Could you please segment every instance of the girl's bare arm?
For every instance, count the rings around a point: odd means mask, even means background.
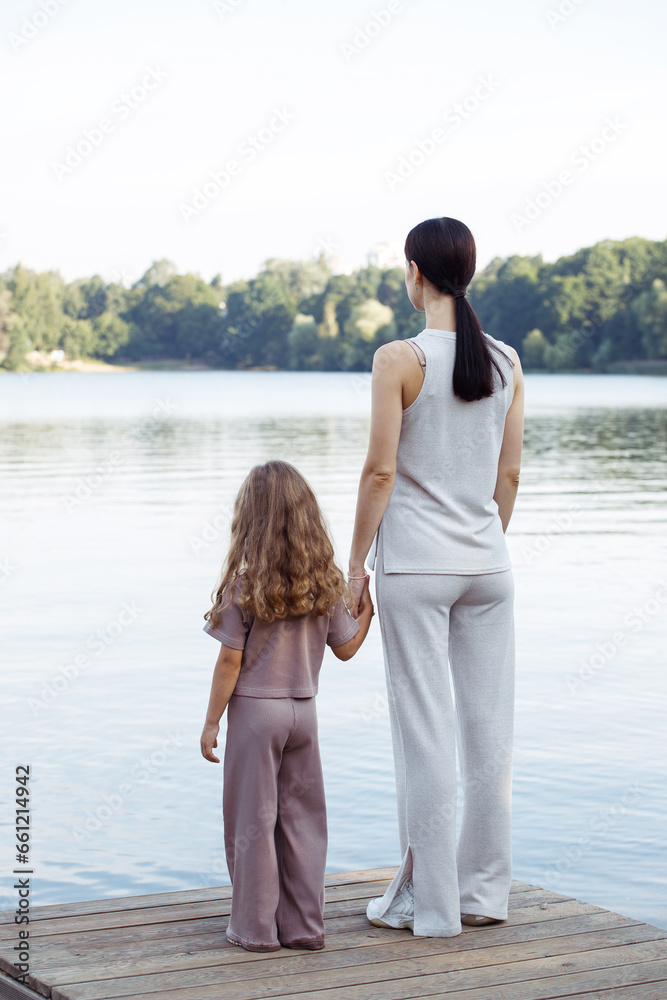
[[[226,708],[235,688],[240,671],[243,652],[221,644],[220,652],[214,670],[208,707],[205,722],[200,741],[202,755],[209,761],[220,763],[219,758],[214,755],[212,750],[217,747],[217,737],[219,730],[219,722]]]
[[[337,658],[344,661],[354,656],[362,644],[368,632],[374,612],[369,590],[369,577],[366,576],[359,602],[357,621],[359,625],[359,631],[352,639],[340,646],[332,647],[332,651]]]

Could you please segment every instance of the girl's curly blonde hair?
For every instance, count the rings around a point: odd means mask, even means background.
[[[334,549],[314,492],[300,472],[288,462],[274,460],[252,468],[235,499],[229,552],[223,568],[221,582],[212,595],[213,607],[203,616],[215,627],[222,611],[231,601],[234,585],[238,580],[237,599],[241,608],[264,622],[311,614],[317,617],[331,613],[341,596],[350,606],[351,596],[343,574],[334,561]]]

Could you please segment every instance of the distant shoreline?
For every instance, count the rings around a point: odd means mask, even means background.
[[[126,365],[112,364],[92,359],[55,362],[51,364],[27,367],[21,371],[11,371],[0,368],[0,374],[9,374],[29,375],[37,373],[55,374],[62,372],[74,372],[85,374],[111,373],[116,374],[151,371],[172,372],[218,371],[233,372],[237,371],[254,372],[287,372],[298,374],[337,373],[326,370],[313,370],[301,371],[273,366],[260,366],[241,369],[226,369],[200,362],[187,363],[180,359],[167,359],[160,361],[142,361]],[[525,374],[582,375],[598,374],[667,376],[667,360],[642,360],[619,362],[610,365],[603,371],[594,371],[585,368],[553,372],[542,369],[523,368]],[[368,374],[370,373],[351,370],[342,374]]]

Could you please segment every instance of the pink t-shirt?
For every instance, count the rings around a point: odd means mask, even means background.
[[[221,614],[216,628],[207,621],[204,630],[225,645],[243,652],[242,663],[234,694],[260,698],[284,697],[301,698],[317,695],[319,674],[326,645],[336,647],[345,644],[357,634],[360,627],[340,598],[331,615],[316,617],[308,615],[265,623],[240,608],[237,602],[235,589],[234,598]]]

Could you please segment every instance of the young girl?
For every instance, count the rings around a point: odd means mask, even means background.
[[[226,939],[251,951],[273,951],[283,947],[318,950],[324,947],[324,878],[327,842],[326,814],[315,705],[318,677],[327,643],[340,660],[352,658],[366,637],[373,612],[366,578],[357,621],[344,603],[349,593],[344,577],[334,562],[333,549],[314,492],[298,470],[284,461],[271,461],[250,471],[235,501],[229,554],[204,629],[222,643],[214,672],[206,720],[201,738],[201,752],[206,759],[219,764],[215,754],[220,718],[228,705],[228,722],[224,761],[223,814],[226,858],[234,890]]]

